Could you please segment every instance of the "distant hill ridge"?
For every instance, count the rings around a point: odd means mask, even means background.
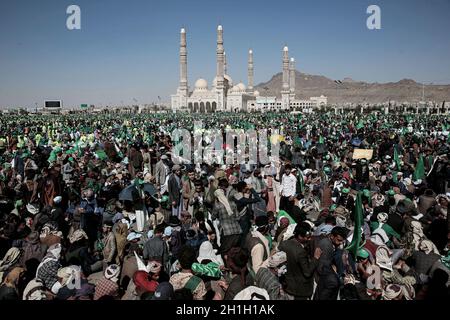
[[[335,81],[324,76],[307,74],[296,71],[296,97],[302,99],[310,99],[308,97],[324,95],[328,97],[328,102],[332,104],[337,103],[383,103],[389,101],[395,101],[399,103],[407,102],[414,103],[421,101],[423,85],[411,79],[403,79],[397,82],[381,83],[369,83],[361,81],[356,81],[350,78],[344,78],[340,84],[336,84]],[[450,101],[450,85],[424,85],[425,101],[434,101],[439,102],[446,101]],[[261,95],[276,96],[280,97],[280,92],[282,85],[282,73],[277,73],[267,82],[258,84],[256,88]]]

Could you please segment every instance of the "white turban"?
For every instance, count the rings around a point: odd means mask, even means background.
[[[281,251],[278,252],[274,254],[275,255],[270,256],[268,264],[269,268],[276,268],[287,261],[287,256],[285,252]]]
[[[120,273],[120,268],[118,265],[114,264],[108,266],[105,271],[104,274],[105,278],[110,280],[114,282],[116,282],[118,281],[118,277]]]

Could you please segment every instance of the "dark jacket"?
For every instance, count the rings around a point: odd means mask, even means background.
[[[171,202],[175,201],[177,207],[180,203],[181,199],[181,193],[182,187],[181,176],[180,179],[180,185],[177,181],[177,180],[174,173],[169,176],[168,183],[168,188],[169,198]]]
[[[313,292],[314,273],[318,265],[319,261],[313,258],[311,258],[306,249],[295,239],[291,239],[283,242],[279,246],[279,250],[286,252],[287,258],[287,270],[286,279],[287,285],[286,292],[297,297],[310,298]]]
[[[335,248],[329,237],[326,237],[318,242],[318,247],[322,250],[322,254],[319,260],[319,265],[317,269],[318,277],[318,282],[317,287],[314,298],[316,300],[336,300],[339,290],[339,279],[337,274],[332,267],[335,263],[334,259],[335,255]]]
[[[144,245],[143,256],[145,260],[156,260],[161,262],[165,265],[167,262],[169,257],[167,244],[165,242],[160,236],[156,236],[148,240]]]

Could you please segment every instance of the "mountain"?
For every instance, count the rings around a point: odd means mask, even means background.
[[[328,97],[329,104],[340,103],[383,103],[389,101],[394,101],[398,103],[408,102],[415,103],[422,100],[422,93],[424,92],[425,101],[434,101],[439,102],[446,101],[450,101],[450,85],[423,85],[411,79],[404,79],[397,82],[381,83],[370,83],[354,80],[350,78],[344,78],[340,84],[336,84],[335,81],[324,76],[307,74],[296,71],[296,96],[300,99],[309,99],[309,97],[324,95]],[[262,96],[276,96],[280,97],[280,93],[282,85],[282,73],[277,73],[267,82],[256,85],[256,88]]]

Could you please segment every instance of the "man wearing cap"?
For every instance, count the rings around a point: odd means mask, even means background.
[[[194,194],[196,190],[194,182],[195,178],[195,171],[192,169],[188,171],[187,176],[187,180],[183,181],[183,208],[186,210],[192,215],[194,210],[192,205],[189,205],[190,200],[193,199]]]
[[[156,186],[161,189],[161,194],[163,194],[166,189],[162,187],[166,184],[166,178],[170,175],[170,171],[168,163],[168,158],[165,154],[161,156],[160,160],[156,163],[155,168],[155,172]]]
[[[183,201],[182,194],[183,190],[181,177],[182,177],[181,165],[175,164],[172,169],[172,173],[168,179],[168,188],[169,198],[171,202],[172,206],[172,215],[180,218],[183,210]]]
[[[310,299],[313,293],[314,274],[319,263],[319,259],[322,253],[321,249],[316,248],[313,257],[310,256],[308,246],[311,236],[311,230],[310,225],[303,221],[294,228],[294,237],[279,244],[278,250],[286,252],[287,262],[286,282],[287,282],[286,292],[294,297],[295,300],[306,300]]]

